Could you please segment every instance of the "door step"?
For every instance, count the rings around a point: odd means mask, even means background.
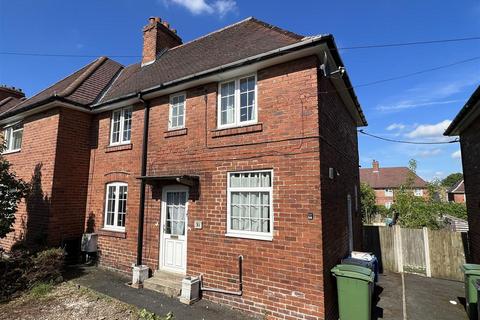
[[[170,297],[176,297],[180,296],[181,292],[182,280],[184,276],[180,274],[173,273],[162,271],[155,271],[154,276],[144,281],[143,286],[144,288],[158,292],[166,295]]]

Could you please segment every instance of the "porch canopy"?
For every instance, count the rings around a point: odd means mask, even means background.
[[[150,184],[161,182],[169,182],[176,183],[184,185],[191,187],[198,185],[199,180],[199,176],[193,175],[168,175],[163,176],[140,176],[136,179],[140,179],[145,181],[145,183]]]

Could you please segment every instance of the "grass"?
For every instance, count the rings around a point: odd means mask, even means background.
[[[30,289],[29,294],[34,298],[43,298],[45,297],[53,290],[54,286],[52,283],[37,283]]]

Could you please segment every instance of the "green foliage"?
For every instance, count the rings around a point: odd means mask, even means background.
[[[0,154],[0,239],[5,237],[9,232],[13,231],[12,227],[15,221],[15,213],[17,212],[18,206],[22,198],[24,198],[28,194],[29,184],[17,177],[15,173],[11,171],[11,164]],[[3,152],[4,146],[0,146],[0,152]]]
[[[375,204],[376,202],[376,198],[374,190],[369,185],[365,183],[361,183],[360,186],[361,211],[362,215],[362,219],[364,223],[370,223],[377,212],[377,208]]]
[[[156,314],[145,309],[143,309],[139,312],[139,316],[140,320],[173,320],[174,318],[173,314],[170,312],[166,315],[162,317],[163,316],[156,315]]]
[[[382,205],[378,205],[377,207],[376,205],[376,213],[379,215],[384,218],[392,218],[393,216],[393,212],[392,208],[389,209]]]
[[[461,173],[452,173],[446,177],[441,181],[441,185],[444,187],[449,188],[453,187],[454,185],[462,179],[463,179],[463,174]]]
[[[46,296],[49,292],[51,292],[54,286],[52,283],[37,283],[37,284],[33,286],[30,290],[30,295],[35,298],[42,298]]]
[[[41,252],[35,253],[25,250],[18,250],[11,252],[8,258],[0,258],[0,301],[7,300],[24,290],[38,286],[42,284],[49,284],[53,285],[62,281],[62,269],[64,262],[64,253],[62,249],[49,249]]]

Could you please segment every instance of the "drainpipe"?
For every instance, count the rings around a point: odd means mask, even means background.
[[[137,246],[137,266],[142,265],[143,245],[143,241],[145,202],[145,179],[140,179],[140,191],[139,208],[138,223]],[[138,99],[143,103],[144,107],[144,116],[143,133],[142,150],[141,175],[142,177],[146,176],[147,157],[148,139],[148,133],[150,104],[142,98],[142,94],[138,92]]]
[[[238,296],[242,296],[243,294],[243,279],[242,281],[243,275],[243,270],[242,272],[243,266],[242,268],[243,257],[241,254],[238,258],[239,274],[239,290],[237,291],[230,291],[222,289],[215,288],[203,287],[203,278],[201,274],[200,277],[200,286],[201,286],[200,290],[203,291],[213,292],[225,294]]]

